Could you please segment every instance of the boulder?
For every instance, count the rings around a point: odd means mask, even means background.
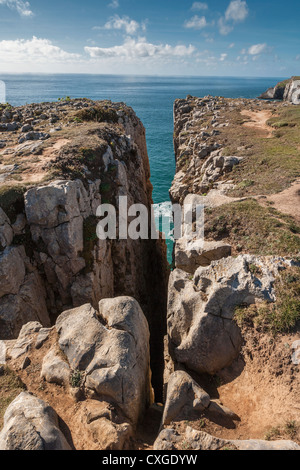
[[[209,266],[213,260],[214,261],[231,256],[232,246],[218,240],[217,242],[200,240],[187,240],[186,238],[182,238],[176,241],[175,250],[175,267],[189,273],[194,274],[197,268],[201,266],[204,267]]]
[[[85,377],[85,390],[88,395],[103,398],[109,398],[111,402],[118,406],[132,423],[136,424],[139,417],[151,399],[150,373],[149,330],[146,319],[139,305],[132,297],[119,297],[121,298],[102,300],[99,305],[99,315],[90,304],[62,313],[55,324],[59,337],[59,346],[66,356],[72,369],[82,372]]]
[[[194,412],[203,412],[210,404],[210,397],[185,371],[177,371],[172,374],[169,380],[167,390],[167,394],[164,412],[162,420],[162,425],[167,425],[176,420],[190,418]]]
[[[184,448],[185,450],[210,451],[224,450],[228,449],[235,450],[270,451],[279,450],[283,451],[294,450],[300,450],[300,446],[291,441],[276,441],[248,440],[244,441],[234,440],[226,440],[212,436],[202,431],[196,430],[189,426],[187,426],[185,431],[181,433],[178,432],[173,429],[166,429],[162,430],[154,444],[154,451],[169,450],[181,450]]]
[[[48,405],[43,401],[26,392],[22,392],[8,407],[4,416],[4,426],[0,434],[0,450],[22,450],[71,450],[68,442],[59,428],[57,413]]]
[[[71,371],[69,366],[57,353],[54,349],[51,349],[45,357],[44,357],[42,366],[41,377],[45,379],[49,383],[54,383],[60,385],[65,385],[65,386],[69,384],[70,376]]]
[[[42,326],[39,322],[30,322],[23,326],[21,330],[17,340],[14,346],[10,352],[10,356],[14,359],[16,359],[23,355],[27,353],[34,340],[34,335],[41,330]]]
[[[205,373],[214,374],[225,367],[229,366],[238,355],[242,342],[240,330],[234,320],[235,308],[241,305],[248,305],[262,301],[274,302],[276,298],[274,288],[274,281],[279,269],[283,269],[291,263],[281,258],[263,258],[247,255],[242,255],[236,258],[227,258],[212,262],[210,266],[198,268],[193,277],[183,271],[177,269],[171,273],[169,285],[168,316],[167,322],[170,348],[172,348],[173,356],[177,362],[198,373]],[[255,270],[250,268],[256,266]]]

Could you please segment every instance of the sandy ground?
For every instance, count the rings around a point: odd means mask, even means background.
[[[240,112],[242,115],[250,118],[250,121],[243,124],[243,126],[251,128],[256,129],[261,133],[263,137],[271,138],[273,136],[273,132],[270,127],[270,126],[267,125],[267,121],[272,117],[272,113],[271,112],[266,110],[260,111],[254,111],[244,110]]]

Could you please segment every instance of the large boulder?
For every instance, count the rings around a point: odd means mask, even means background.
[[[279,269],[286,267],[290,262],[280,258],[263,258],[247,255],[242,255],[236,258],[228,258],[213,262],[209,267],[199,267],[193,277],[186,273],[177,269],[171,274],[169,288],[168,317],[168,331],[171,354],[177,363],[184,364],[187,368],[196,372],[214,374],[223,368],[230,365],[239,353],[242,342],[240,330],[234,320],[235,308],[241,305],[248,305],[262,301],[275,302],[274,280]]]
[[[135,425],[146,406],[151,401],[149,335],[149,330],[147,321],[139,305],[133,298],[126,297],[111,299],[105,299],[100,302],[98,314],[90,304],[62,313],[56,323],[59,347],[64,353],[73,371],[80,371],[84,379],[84,386],[86,394],[98,398],[108,400],[120,408],[127,418]]]
[[[8,407],[4,416],[4,426],[0,434],[0,450],[22,450],[72,450],[59,427],[57,415],[53,409],[43,401],[26,392],[22,392]]]
[[[176,420],[179,419],[189,418],[193,412],[197,411],[200,412],[204,411],[210,404],[210,397],[185,371],[177,371],[171,375],[168,383],[167,394],[162,423],[163,425],[167,425]]]
[[[201,266],[204,267],[209,266],[213,260],[214,261],[231,256],[231,246],[221,241],[188,240],[188,239],[184,237],[176,241],[175,250],[175,262],[176,268],[180,269],[189,273],[194,274],[197,268]]]

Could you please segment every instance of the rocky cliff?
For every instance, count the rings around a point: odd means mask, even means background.
[[[296,105],[300,105],[300,77],[295,76],[290,79],[279,83],[273,88],[270,88],[259,97],[260,99],[271,100],[283,100]]]
[[[202,99],[189,96],[186,100],[177,100],[174,104],[176,173],[170,193],[174,202],[204,206],[204,238],[183,232],[182,238],[174,243],[174,268],[169,281],[166,348],[164,428],[155,445],[156,449],[179,449],[184,442],[192,449],[249,448],[264,449],[269,445],[260,441],[242,442],[235,439],[286,437],[296,437],[299,427],[299,362],[294,354],[298,347],[300,320],[300,179],[299,139],[300,115],[297,108],[279,103],[265,103],[258,100],[234,100],[208,96]],[[281,442],[281,447],[292,448],[294,444]],[[270,429],[277,429],[271,437],[268,433]],[[192,422],[192,428],[186,427],[183,423]]]
[[[0,449],[66,449],[238,450],[299,450],[300,264],[300,155],[300,109],[288,104],[216,97],[197,98],[188,96],[186,100],[177,100],[174,104],[176,173],[170,193],[173,202],[204,206],[204,240],[191,230],[174,243],[174,269],[169,277],[168,293],[165,248],[161,241],[121,240],[102,242],[95,237],[96,223],[95,211],[100,202],[109,202],[117,206],[118,195],[128,195],[129,203],[140,202],[150,207],[151,189],[144,128],[131,109],[122,104],[84,100],[2,109],[0,256],[1,297],[0,304],[0,362],[7,361],[0,369]]]
[[[140,304],[155,335],[151,335],[153,382],[159,396],[162,385],[163,352],[162,339],[165,332],[165,315],[167,264],[164,244],[160,241],[142,240],[98,240],[96,233],[96,227],[99,220],[96,216],[97,207],[102,203],[110,203],[118,209],[118,196],[128,196],[128,207],[135,203],[145,204],[151,214],[152,190],[144,127],[132,109],[121,103],[99,102],[66,99],[57,103],[46,103],[14,108],[7,106],[1,107],[0,219],[0,336],[1,340],[17,338],[22,326],[30,321],[38,321],[45,327],[51,326],[63,311],[89,303],[96,309],[100,300],[124,295],[134,297]]]

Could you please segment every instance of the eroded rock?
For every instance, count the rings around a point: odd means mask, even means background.
[[[71,450],[70,446],[59,428],[57,415],[53,409],[43,401],[26,392],[22,392],[9,406],[6,411],[4,417],[4,426],[0,434],[0,450],[57,450]]]

